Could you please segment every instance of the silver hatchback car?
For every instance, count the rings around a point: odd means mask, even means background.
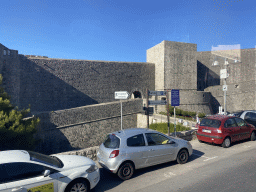
[[[131,178],[134,172],[134,170],[167,162],[177,160],[178,163],[182,164],[186,163],[193,150],[191,144],[187,141],[179,138],[169,137],[159,132],[150,129],[138,128],[132,128],[115,132],[108,134],[105,141],[100,146],[97,156],[99,164],[103,167],[118,175],[121,179],[126,180]]]

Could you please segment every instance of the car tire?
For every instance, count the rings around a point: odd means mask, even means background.
[[[86,181],[81,179],[77,179],[77,180],[72,181],[67,187],[65,191],[66,192],[78,191],[81,192],[88,192],[90,191],[89,186]]]
[[[118,177],[122,179],[123,180],[127,180],[131,178],[134,172],[134,168],[133,164],[129,162],[124,162],[126,163],[122,164],[117,173]]]
[[[228,138],[225,138],[222,144],[223,149],[224,148],[226,148],[230,147],[231,143],[231,142],[230,138],[226,137]]]
[[[203,141],[199,140],[197,140],[201,143],[203,143]]]
[[[253,141],[255,141],[256,137],[255,138],[255,134],[254,130],[251,134],[250,140]]]
[[[181,150],[180,150],[177,156],[177,161],[179,164],[183,164],[187,162],[189,156],[187,150],[183,149]]]

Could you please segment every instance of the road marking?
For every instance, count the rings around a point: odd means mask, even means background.
[[[209,158],[203,161],[207,161],[218,157],[219,156],[215,156],[211,158]]]
[[[203,156],[193,153],[192,154],[197,156],[206,158],[207,159],[203,161],[207,161],[218,157],[218,156],[211,157],[207,157],[203,155]]]
[[[175,174],[171,172],[167,173],[164,173],[164,176],[167,177],[175,176],[177,174]]]

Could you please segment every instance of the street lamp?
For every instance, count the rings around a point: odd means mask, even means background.
[[[225,68],[220,70],[220,79],[224,79],[224,83],[222,91],[223,90],[224,92],[224,115],[227,115],[226,97],[227,93],[227,89],[226,78],[230,75],[227,72],[227,65],[229,64],[227,58],[220,57],[222,58],[226,61],[225,62],[224,64]],[[215,56],[214,63],[213,61],[212,66],[219,66],[219,62],[217,60]]]

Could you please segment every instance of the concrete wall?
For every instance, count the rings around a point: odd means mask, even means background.
[[[105,61],[66,60],[42,58],[23,58],[21,65],[22,72],[21,70],[20,106],[23,108],[31,104],[31,111],[34,113],[45,111],[51,111],[70,108],[114,101],[114,91],[128,91],[132,96],[132,92],[139,91],[143,97],[145,97],[146,88],[153,90],[155,89],[155,65],[148,63],[109,62]]]
[[[121,129],[121,113],[120,109],[121,107],[120,102],[109,102],[111,103],[106,103],[86,106],[70,109],[56,111],[48,113],[42,113],[35,115],[41,119],[36,138],[41,139],[42,143],[38,146],[36,150],[45,154],[58,153],[68,151],[81,149],[96,146],[101,144],[107,134]],[[126,100],[122,102],[123,107],[123,121],[122,119],[123,129],[135,127],[137,126],[137,113],[142,112],[142,99]]]

